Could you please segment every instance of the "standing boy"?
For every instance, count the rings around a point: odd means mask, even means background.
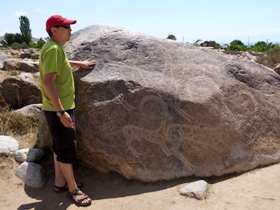
[[[71,32],[71,24],[75,24],[77,20],[70,20],[60,15],[51,15],[46,22],[46,30],[50,38],[44,45],[41,50],[39,63],[40,71],[40,77],[43,101],[42,104],[42,109],[45,114],[53,141],[54,162],[55,170],[55,186],[54,190],[57,192],[67,191],[67,197],[74,201],[77,204],[81,206],[89,206],[91,203],[91,199],[78,188],[81,187],[81,183],[76,183],[72,166],[73,162],[76,158],[76,138],[74,125],[75,91],[74,80],[71,66],[78,66],[84,68],[92,68],[96,62],[90,59],[83,61],[69,61],[63,47],[66,42],[70,40]]]

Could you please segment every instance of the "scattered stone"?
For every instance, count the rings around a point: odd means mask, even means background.
[[[7,78],[1,83],[0,84],[0,106],[3,106],[8,105],[13,109],[17,109],[28,105],[33,104],[41,103],[42,101],[40,86],[35,80],[32,74],[30,73],[22,73],[16,76],[11,76]]]
[[[180,190],[180,194],[188,197],[193,198],[200,200],[202,200],[206,198],[207,185],[209,184],[203,180],[199,180],[201,181],[195,181],[197,182],[190,183],[186,185],[181,189]]]
[[[39,115],[41,111],[42,104],[30,104],[32,105],[28,105],[22,108],[15,110],[14,112],[20,113],[26,116]]]
[[[41,149],[33,148],[31,149],[21,149],[15,152],[15,157],[16,161],[21,162],[26,162],[24,161],[31,162],[36,162],[40,160],[41,160],[44,155],[44,151]]]
[[[280,71],[280,64],[276,64],[274,68],[273,68],[279,75]]]
[[[5,60],[4,59],[3,65],[3,69],[7,71],[19,70],[18,69],[18,60],[13,58],[9,58]]]
[[[43,188],[45,184],[44,168],[40,165],[32,162],[25,162],[21,163],[16,171],[16,173],[15,175],[20,179],[24,181],[27,186],[35,188]]]
[[[4,54],[0,54],[0,69],[3,70],[4,68],[4,60],[8,59],[6,58],[8,57]]]
[[[18,67],[20,71],[26,72],[30,72],[34,73],[39,72],[39,62],[37,61],[28,60],[24,59],[26,60],[20,61],[18,63]]]
[[[18,55],[20,51],[18,50],[11,49],[10,52],[12,56],[14,56],[18,57]]]
[[[14,137],[8,136],[0,135],[0,157],[1,155],[6,156],[8,156],[13,154],[18,150],[19,146],[19,145],[18,141],[13,138]]]
[[[18,54],[19,58],[23,59],[30,58],[31,58],[31,56],[29,52],[22,51]]]

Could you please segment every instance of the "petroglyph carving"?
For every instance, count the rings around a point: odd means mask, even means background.
[[[126,139],[128,148],[137,158],[141,152],[136,149],[133,145],[135,141],[147,141],[159,145],[162,151],[168,156],[172,155],[176,157],[180,160],[191,170],[193,165],[188,158],[189,154],[186,153],[188,147],[192,149],[192,155],[194,152],[199,153],[199,149],[200,147],[202,152],[206,146],[217,152],[212,156],[216,156],[220,155],[226,145],[226,141],[219,135],[219,127],[213,128],[209,128],[203,124],[203,116],[199,117],[195,123],[191,124],[180,124],[172,122],[173,116],[169,115],[168,108],[176,110],[180,116],[190,122],[194,118],[193,114],[184,112],[180,107],[173,104],[167,104],[163,99],[158,96],[151,95],[143,98],[139,105],[139,110],[142,114],[142,118],[145,118],[145,121],[148,125],[150,121],[158,121],[159,128],[154,129],[131,125],[125,125],[122,130],[122,132]],[[214,136],[215,142],[209,142],[208,136]],[[203,156],[201,156],[199,161],[203,161]]]
[[[185,155],[178,155],[178,149],[181,145],[181,139],[177,138],[175,142],[174,139],[173,139],[168,142],[170,133],[172,138],[173,136],[174,138],[174,133],[165,132],[166,128],[162,122],[162,125],[156,130],[155,131],[141,128],[139,127],[128,125],[124,126],[122,131],[127,141],[127,145],[129,150],[137,157],[139,155],[135,148],[132,145],[135,140],[139,141],[144,140],[148,141],[155,144],[159,145],[163,151],[167,156],[174,155],[184,163],[190,169],[192,168],[192,164],[183,156]]]

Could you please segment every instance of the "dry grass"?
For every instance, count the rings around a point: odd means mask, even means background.
[[[0,107],[0,131],[1,135],[6,135],[11,136],[16,139],[19,143],[20,148],[30,148],[34,147],[38,137],[38,128],[39,116],[35,115],[30,116],[26,116],[20,113],[13,112],[7,107]]]
[[[280,47],[276,47],[270,50],[263,56],[257,58],[256,62],[273,69],[280,63]],[[280,73],[278,70],[275,70],[279,75]]]

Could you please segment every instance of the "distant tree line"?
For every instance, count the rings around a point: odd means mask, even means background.
[[[256,52],[267,52],[272,49],[280,46],[279,45],[279,44],[268,43],[263,41],[259,41],[255,43],[255,44],[251,46],[247,46],[244,44],[239,40],[233,40],[230,44],[226,49],[226,50],[233,51],[246,51],[250,50]]]
[[[224,49],[228,51],[246,51],[250,50],[256,52],[262,52],[266,54],[255,61],[274,69],[276,64],[280,63],[280,48],[279,44],[267,43],[263,41],[256,42],[253,46],[246,46],[242,41],[238,40],[234,40]],[[32,33],[29,20],[26,16],[20,16],[19,18],[20,24],[19,28],[21,33],[11,34],[13,33],[7,33],[4,35],[4,39],[0,42],[3,47],[11,47],[12,49],[29,48],[27,47],[36,48],[41,48],[45,42],[42,38],[36,43],[32,41]],[[224,47],[214,41],[208,41],[215,49],[220,49]],[[173,40],[177,40],[173,34],[169,34],[167,38]],[[198,45],[198,42],[202,40],[198,39],[193,45]]]
[[[41,39],[37,42],[36,43],[32,41],[32,31],[31,31],[29,19],[25,16],[20,16],[19,18],[20,24],[19,28],[21,33],[15,33],[17,34],[10,33],[6,33],[4,36],[4,40],[2,40],[1,44],[4,46],[11,47],[12,49],[29,48],[27,47],[36,48],[41,48],[45,42]]]
[[[224,47],[214,41],[209,41],[210,45],[216,49],[220,49],[222,48],[227,51],[247,51],[262,52],[264,56],[259,56],[255,61],[258,63],[273,69],[280,75],[280,70],[278,66],[279,66],[280,62],[280,48],[279,44],[268,43],[263,41],[256,42],[254,45],[250,46],[246,46],[242,41],[238,40],[233,40],[228,46]],[[171,34],[172,35],[168,35],[167,39],[177,40],[175,36]],[[192,45],[194,45],[198,46],[200,41],[203,41],[199,39]]]
[[[209,41],[210,45],[214,47],[215,49],[219,49],[223,48],[228,51],[246,51],[250,50],[256,52],[267,52],[272,49],[279,47],[280,47],[279,44],[268,43],[263,41],[256,42],[254,45],[250,46],[246,46],[242,41],[238,40],[233,40],[229,45],[225,47],[214,41]],[[175,36],[171,34],[169,35],[168,35],[167,39],[176,40],[177,40]],[[197,41],[192,44],[198,46],[198,43],[203,40],[199,39]]]

